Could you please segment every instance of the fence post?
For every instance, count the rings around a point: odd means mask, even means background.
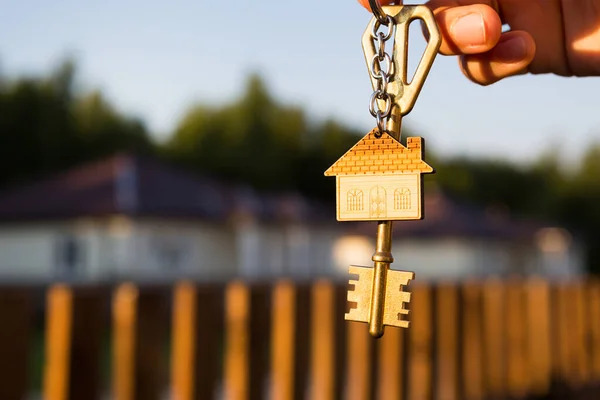
[[[271,359],[271,391],[270,395],[272,399],[291,400],[294,398],[294,385],[296,357],[295,351],[296,331],[296,288],[290,281],[284,281],[276,284],[273,290],[272,312],[273,312]]]
[[[378,400],[400,400],[404,398],[403,393],[404,386],[403,383],[403,360],[404,328],[387,327],[384,336],[376,342],[376,347],[378,351],[378,361],[376,386],[377,396]]]
[[[235,400],[257,399],[263,398],[265,375],[268,368],[268,347],[270,336],[269,328],[270,324],[269,319],[270,287],[265,285],[255,286],[251,288],[241,282],[232,282],[226,288],[226,319],[225,374],[224,384],[225,398]]]
[[[483,340],[484,352],[486,356],[486,367],[483,372],[484,374],[484,386],[491,399],[504,399],[506,395],[506,386],[507,382],[506,373],[506,321],[505,314],[508,310],[505,306],[505,284],[498,279],[493,278],[484,283],[482,295],[483,299]]]
[[[13,289],[2,288],[0,292],[0,315],[2,315],[2,326],[0,330],[0,373],[2,380],[0,387],[0,399],[25,399],[28,394],[29,378],[28,374],[29,370],[28,366],[32,328],[33,311],[31,293],[28,289],[17,288]]]
[[[432,341],[433,337],[432,326],[432,297],[431,288],[424,284],[415,284],[412,290],[409,317],[411,322],[408,331],[409,343],[408,400],[429,400],[432,395]]]
[[[590,343],[591,347],[590,351],[591,359],[591,378],[596,385],[600,384],[600,281],[596,278],[591,280],[588,290],[588,318],[590,322]]]
[[[179,400],[190,400],[194,399],[195,391],[194,378],[197,365],[196,353],[197,321],[197,291],[195,285],[189,282],[182,282],[174,288],[172,319],[172,349],[171,376],[173,398]]]
[[[336,287],[331,283],[327,281],[319,281],[314,284],[312,289],[311,310],[312,319],[311,324],[311,375],[310,379],[311,385],[311,391],[310,398],[316,400],[332,400],[335,398],[336,386],[336,381],[340,379],[336,374],[336,326],[335,322],[338,317],[336,314]]]
[[[168,323],[165,312],[163,292],[162,288],[137,288],[130,284],[123,284],[117,290],[113,305],[115,328],[115,334],[113,366],[115,387],[115,396],[119,400],[144,400],[148,399],[155,400],[162,398],[167,387],[165,370],[166,330]]]
[[[578,366],[577,342],[579,334],[578,331],[577,300],[574,295],[573,287],[574,283],[571,281],[567,282],[560,282],[557,286],[556,290],[557,314],[557,319],[553,325],[557,332],[557,341],[558,357],[555,361],[555,367],[560,380],[565,385],[571,390],[578,386]]]
[[[249,338],[249,327],[250,297],[249,288],[244,284],[240,282],[233,282],[226,288],[225,297],[225,306],[226,314],[225,318],[226,328],[225,366],[224,383],[225,398],[233,400],[244,400],[248,399],[249,383],[249,350],[248,346]]]
[[[574,309],[574,318],[575,326],[573,326],[575,337],[573,337],[575,349],[577,367],[575,371],[575,382],[577,387],[582,389],[589,383],[590,377],[590,357],[589,353],[590,349],[588,343],[588,331],[590,322],[586,317],[587,307],[585,293],[585,287],[582,281],[578,280],[572,285],[572,294]]]
[[[463,393],[465,400],[482,400],[485,396],[483,384],[484,370],[484,365],[482,352],[483,348],[483,331],[481,284],[478,282],[468,282],[463,285],[462,296],[462,328],[463,332],[462,343],[463,354],[462,385]]]
[[[553,329],[552,344],[555,351],[552,360],[552,370],[553,380],[560,385],[566,385],[568,372],[568,328],[566,324],[568,321],[568,311],[565,299],[565,283],[556,283],[552,288],[551,286],[552,301],[551,305],[555,312],[551,322]]]
[[[361,400],[371,398],[372,386],[372,355],[373,339],[369,334],[367,325],[363,323],[353,322],[347,321],[347,345],[346,398],[349,400]]]
[[[458,400],[458,370],[459,366],[458,359],[459,344],[458,329],[459,320],[458,303],[458,287],[454,284],[443,284],[437,287],[436,294],[436,321],[434,330],[436,342],[436,357],[437,361],[436,368],[436,398],[439,400]]]
[[[527,332],[528,354],[528,371],[531,377],[530,384],[531,394],[537,396],[545,395],[549,393],[551,384],[551,354],[552,350],[551,346],[550,301],[549,283],[545,280],[540,278],[533,278],[527,283],[526,300],[526,306],[528,333]]]
[[[113,319],[113,350],[112,375],[113,395],[116,400],[133,400],[135,393],[135,382],[136,366],[135,362],[136,352],[136,330],[138,290],[133,284],[123,284],[117,288],[114,294],[112,305]]]
[[[349,356],[348,350],[349,346],[348,340],[349,338],[349,332],[348,330],[350,323],[345,320],[345,313],[349,310],[349,305],[347,299],[348,284],[335,285],[335,302],[336,316],[335,321],[336,325],[335,360],[336,365],[335,369],[337,378],[334,387],[335,399],[340,400],[345,399],[345,390],[347,387],[347,368]]]
[[[211,399],[215,398],[220,375],[220,367],[221,343],[224,330],[223,325],[224,321],[223,290],[222,286],[216,284],[204,286],[198,286],[190,282],[182,282],[175,287],[173,309],[173,347],[171,370],[173,392],[175,400],[199,399]]]
[[[48,289],[46,300],[47,301],[46,354],[46,359],[44,371],[44,399],[49,400],[68,400],[71,340],[72,320],[72,292],[70,288],[64,285],[55,285]]]
[[[526,324],[527,323],[525,306],[524,287],[523,283],[519,280],[514,279],[507,282],[506,294],[507,342],[507,365],[508,391],[509,395],[515,398],[520,398],[528,395],[529,385],[529,381],[528,356]]]

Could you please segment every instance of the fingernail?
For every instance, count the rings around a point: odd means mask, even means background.
[[[493,52],[495,59],[502,62],[509,63],[522,61],[527,55],[527,45],[524,39],[520,36],[513,36],[515,37],[510,37],[505,40],[498,43],[495,48]]]
[[[455,42],[462,47],[477,47],[486,44],[486,34],[485,23],[482,15],[478,13],[471,13],[457,19],[451,27],[451,33]]]

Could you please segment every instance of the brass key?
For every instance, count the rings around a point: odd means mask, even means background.
[[[391,221],[385,221],[378,224],[377,242],[376,251],[373,256],[374,268],[351,266],[349,270],[350,274],[358,275],[358,280],[351,280],[350,283],[354,285],[354,290],[348,293],[348,301],[356,304],[356,308],[352,308],[345,316],[346,320],[369,322],[369,333],[375,337],[382,337],[384,325],[408,328],[409,322],[400,318],[409,312],[402,306],[410,301],[410,294],[401,290],[416,276],[413,272],[395,271],[389,269],[393,259],[391,252]]]
[[[423,159],[423,139],[418,137],[408,137],[406,147],[399,142],[402,117],[412,110],[441,44],[441,37],[432,12],[425,6],[396,6],[380,7],[375,0],[369,0],[375,16],[371,21],[363,37],[363,47],[367,64],[370,70],[374,92],[371,98],[370,111],[377,121],[377,127],[364,137],[325,172],[325,176],[336,176],[337,197],[337,220],[342,221],[378,221],[376,250],[373,256],[374,268],[351,266],[348,272],[359,277],[349,283],[355,286],[348,294],[348,300],[352,306],[345,319],[368,323],[370,334],[377,338],[383,336],[385,325],[408,328],[409,322],[401,318],[409,312],[403,306],[410,302],[410,293],[402,291],[416,275],[412,272],[391,270],[390,265],[394,260],[391,252],[392,238],[392,220],[422,220],[422,174],[435,172]],[[411,81],[407,79],[408,39],[409,24],[416,19],[421,19],[428,28],[429,38],[427,47]],[[394,43],[392,56],[385,52],[385,43],[393,39]],[[383,25],[387,26],[387,32],[379,30]]]

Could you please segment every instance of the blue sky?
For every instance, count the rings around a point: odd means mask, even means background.
[[[333,117],[367,132],[375,124],[367,109],[371,87],[360,44],[360,38],[371,16],[353,0],[260,1],[254,0],[104,1],[42,0],[0,0],[0,67],[4,73],[15,74],[45,72],[69,53],[79,61],[81,80],[91,88],[100,88],[122,110],[142,117],[157,136],[164,138],[192,102],[220,103],[237,96],[249,71],[262,71],[274,93],[284,101],[304,106],[315,119]],[[528,76],[510,79],[490,87],[480,87],[469,82],[461,75],[455,58],[439,56],[413,112],[405,118],[405,125],[427,138],[429,148],[446,155],[464,154],[479,157],[504,158],[527,162],[546,149],[557,148],[571,161],[594,140],[600,141],[600,78],[563,78],[548,76]],[[414,29],[415,46],[409,57],[417,60],[424,41]]]

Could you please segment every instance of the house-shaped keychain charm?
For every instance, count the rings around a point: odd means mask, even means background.
[[[348,301],[354,305],[346,314],[345,319],[349,320],[369,323],[369,332],[375,337],[382,337],[384,325],[407,328],[410,323],[401,317],[409,312],[403,307],[410,302],[410,294],[402,289],[414,278],[414,273],[388,269],[393,260],[391,252],[391,223],[395,220],[417,220],[423,218],[423,174],[433,173],[434,169],[423,160],[423,139],[419,137],[408,137],[406,147],[387,133],[378,134],[380,129],[375,128],[355,145],[326,171],[325,176],[336,176],[337,220],[342,221],[378,221],[377,247],[372,259],[375,263],[374,268],[358,266],[349,266],[349,272],[358,278],[349,281],[353,288],[348,293]]]
[[[378,139],[375,135],[377,128],[364,137],[325,172],[325,176],[336,176],[337,210],[337,220],[343,221],[419,220],[423,218],[423,173],[433,173],[434,169],[423,160],[423,139],[419,137],[408,137],[406,147],[387,133],[383,133]]]

